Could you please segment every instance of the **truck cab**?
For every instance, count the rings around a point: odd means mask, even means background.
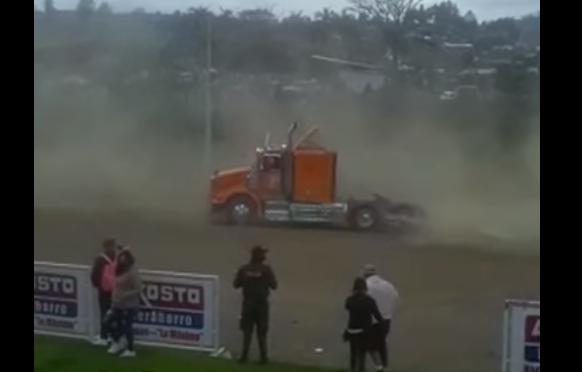
[[[268,136],[264,146],[257,149],[254,163],[251,167],[225,171],[216,171],[211,182],[211,199],[213,214],[216,219],[235,224],[249,224],[259,222],[303,222],[338,223],[345,219],[347,204],[336,202],[336,183],[337,153],[327,149],[312,140],[313,136],[317,133],[317,128],[312,129],[295,141],[295,133],[298,125],[294,124],[289,130],[287,143],[279,146],[270,145]]]

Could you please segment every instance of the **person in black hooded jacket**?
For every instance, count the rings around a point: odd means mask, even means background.
[[[372,349],[373,343],[372,332],[374,320],[378,323],[382,323],[384,320],[376,302],[372,297],[368,295],[368,289],[366,280],[360,277],[355,279],[353,286],[352,293],[346,300],[345,307],[349,315],[348,324],[344,336],[344,341],[349,342],[350,346],[350,372],[366,372],[366,359],[368,354]]]
[[[261,364],[268,364],[268,336],[270,320],[270,306],[269,299],[271,291],[278,289],[278,284],[275,273],[269,265],[265,263],[267,258],[267,250],[260,246],[255,246],[252,251],[251,260],[248,264],[243,265],[238,271],[235,279],[233,285],[235,289],[242,290],[243,300],[240,323],[240,327],[243,334],[243,348],[239,363],[247,363],[248,361],[253,335],[256,329]]]

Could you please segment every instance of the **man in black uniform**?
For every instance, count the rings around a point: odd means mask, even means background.
[[[260,246],[255,246],[252,251],[251,261],[239,269],[233,284],[235,289],[242,289],[243,301],[241,316],[240,326],[243,333],[243,349],[241,357],[239,361],[246,364],[248,361],[253,334],[256,328],[258,342],[260,353],[260,364],[268,364],[268,343],[267,338],[269,329],[270,317],[270,306],[269,301],[270,293],[278,288],[278,283],[274,271],[266,262],[268,250]]]

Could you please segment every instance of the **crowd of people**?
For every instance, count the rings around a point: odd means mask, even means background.
[[[92,283],[98,293],[101,323],[100,333],[93,342],[97,346],[109,347],[108,353],[124,358],[136,357],[134,330],[134,319],[139,309],[142,290],[142,283],[134,254],[129,247],[121,245],[114,239],[108,239],[103,242],[103,251],[95,260],[91,274]],[[400,301],[399,293],[393,284],[381,277],[374,265],[366,265],[361,275],[354,280],[352,292],[345,302],[345,309],[348,314],[348,321],[343,336],[345,342],[349,344],[350,364],[350,372],[366,372],[368,355],[370,356],[377,372],[386,372],[390,366],[388,341],[394,316]],[[265,365],[269,363],[268,339],[270,320],[270,296],[279,286],[275,271],[267,262],[268,250],[261,246],[256,246],[252,249],[250,261],[239,268],[233,283],[233,288],[242,292],[242,304],[240,321],[243,343],[239,363],[246,364],[249,360],[253,338],[256,335],[260,358],[259,363]]]

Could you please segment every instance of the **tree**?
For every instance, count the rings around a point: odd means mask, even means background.
[[[53,15],[56,9],[55,7],[54,0],[45,0],[44,5],[44,13],[47,15]]]
[[[476,24],[478,23],[478,19],[474,12],[473,11],[469,11],[465,14],[464,19],[469,23]]]
[[[109,15],[113,14],[113,10],[110,4],[106,2],[104,2],[100,4],[97,10],[97,13],[100,15]]]
[[[408,14],[419,7],[425,1],[421,0],[349,0],[355,10],[368,15],[372,18],[376,18],[388,23],[393,23],[397,25],[403,25]]]
[[[406,48],[406,31],[405,22],[410,13],[418,8],[423,4],[423,0],[349,0],[353,8],[356,12],[367,16],[367,18],[376,20],[381,22],[385,33],[387,43],[390,49],[391,58],[393,62],[394,73],[398,74],[402,55]]]
[[[76,11],[79,18],[84,21],[88,21],[94,14],[96,10],[96,4],[94,0],[79,0]]]

